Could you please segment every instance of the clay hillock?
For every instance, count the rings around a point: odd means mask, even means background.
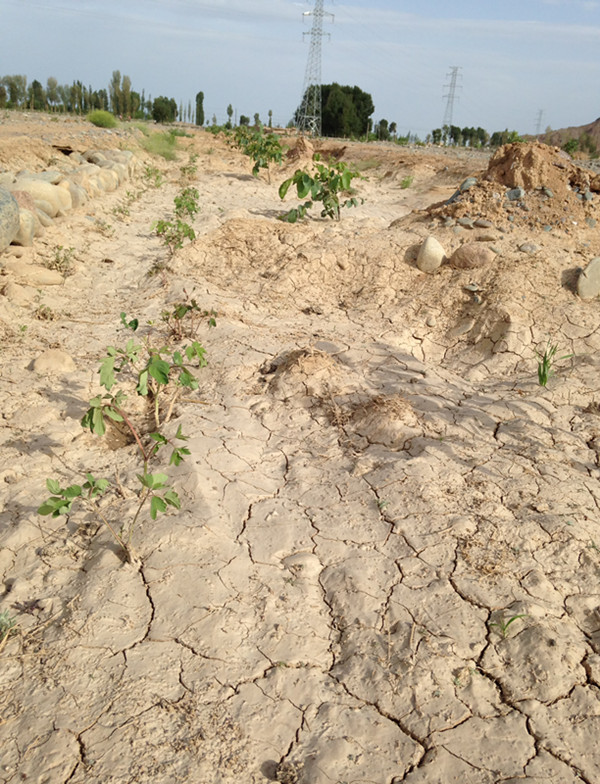
[[[600,176],[588,169],[579,167],[564,150],[536,142],[505,144],[490,159],[487,169],[480,178],[471,177],[463,181],[456,192],[447,201],[435,204],[428,208],[427,213],[445,221],[490,221],[497,226],[527,226],[546,229],[559,228],[568,233],[574,226],[585,224],[593,228],[600,216]]]

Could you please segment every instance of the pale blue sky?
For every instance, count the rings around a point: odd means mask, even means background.
[[[414,131],[422,137],[442,124],[450,67],[461,66],[453,117],[455,125],[483,127],[490,132],[507,128],[532,134],[542,109],[542,128],[584,124],[600,117],[600,0],[503,0],[502,4],[483,0],[347,0],[325,1],[325,10],[336,18],[323,26],[330,35],[322,42],[322,81],[355,85],[372,94],[375,105],[374,120],[396,121],[400,132]],[[274,120],[285,125],[300,102],[309,48],[301,33],[310,31],[311,17],[302,17],[314,4],[300,0],[2,0],[0,14],[0,75],[20,73],[43,83],[52,75],[62,84],[78,79],[96,89],[106,88],[114,69],[131,77],[133,89],[188,102],[201,89],[205,94],[205,115],[225,121],[227,104],[232,103],[238,115],[259,113],[264,121],[272,108]]]

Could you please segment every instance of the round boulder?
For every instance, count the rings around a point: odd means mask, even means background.
[[[0,252],[8,247],[17,235],[20,227],[19,207],[12,194],[3,188],[0,188]]]
[[[441,265],[445,258],[445,250],[435,237],[429,236],[422,244],[417,255],[416,264],[419,270],[427,273],[431,273],[437,270]]]
[[[456,269],[475,269],[486,265],[492,261],[495,257],[494,252],[486,246],[480,243],[468,243],[457,248],[451,256],[449,260],[450,265]]]
[[[49,349],[34,360],[32,364],[32,369],[39,374],[55,374],[70,373],[76,370],[76,367],[72,357],[65,352],[58,349]]]

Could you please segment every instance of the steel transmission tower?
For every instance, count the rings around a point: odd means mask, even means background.
[[[449,85],[445,85],[445,89],[449,91],[442,97],[447,99],[446,108],[443,121],[443,126],[451,126],[453,123],[453,111],[456,94],[459,72],[461,67],[453,66],[448,75],[450,79]]]
[[[541,108],[538,112],[536,120],[536,135],[540,135],[541,134],[541,130],[543,117],[543,111]]]
[[[304,12],[303,16],[313,16],[313,21],[311,30],[302,34],[310,36],[310,46],[304,82],[302,102],[296,114],[296,125],[300,131],[316,136],[321,135],[321,42],[324,35],[330,35],[323,32],[323,18],[328,15],[333,21],[334,15],[323,11],[324,0],[315,0],[314,10]]]

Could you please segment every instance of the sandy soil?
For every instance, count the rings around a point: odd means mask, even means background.
[[[443,205],[464,179],[487,170],[488,155],[348,144],[342,158],[358,164],[368,179],[356,186],[366,202],[336,222],[281,223],[277,186],[296,164],[254,180],[248,160],[204,131],[193,131],[173,164],[155,160],[166,181],[157,189],[141,178],[56,220],[33,248],[9,249],[0,258],[9,295],[0,299],[2,414],[1,426],[0,605],[17,623],[0,650],[0,782],[63,784],[123,782],[377,784],[597,783],[600,779],[600,429],[598,300],[582,301],[572,290],[579,269],[600,252],[594,201],[585,207],[561,193],[551,205],[534,194],[509,210],[493,196],[503,186],[484,182],[461,207]],[[87,471],[115,480],[119,489],[101,508],[117,527],[133,517],[140,466],[135,444],[85,433],[79,423],[91,397],[99,393],[97,369],[108,345],[122,346],[131,335],[120,326],[120,312],[141,320],[137,337],[169,341],[160,313],[183,299],[185,290],[218,315],[215,329],[202,322],[198,334],[210,364],[198,372],[201,388],[176,406],[168,431],[188,434],[189,458],[167,470],[183,508],[139,523],[132,537],[139,562],[125,563],[108,530],[81,507],[64,519],[38,516],[49,476],[71,484]],[[148,162],[133,133],[108,134],[83,124],[31,120],[0,125],[3,168],[48,169],[61,150],[127,146]],[[150,228],[154,220],[170,217],[190,149],[200,155],[194,184],[202,194],[195,241],[170,257]],[[450,253],[464,242],[480,242],[495,249],[494,263],[468,271],[445,264],[433,275],[415,268],[416,249],[432,233]],[[20,306],[14,302],[14,256],[42,266],[60,247],[74,248],[75,268],[60,286],[22,286]],[[564,356],[545,389],[537,384],[537,356],[550,339]],[[76,364],[72,371],[36,372],[32,363],[51,348],[65,351]],[[468,229],[454,222],[468,213],[492,224]]]

